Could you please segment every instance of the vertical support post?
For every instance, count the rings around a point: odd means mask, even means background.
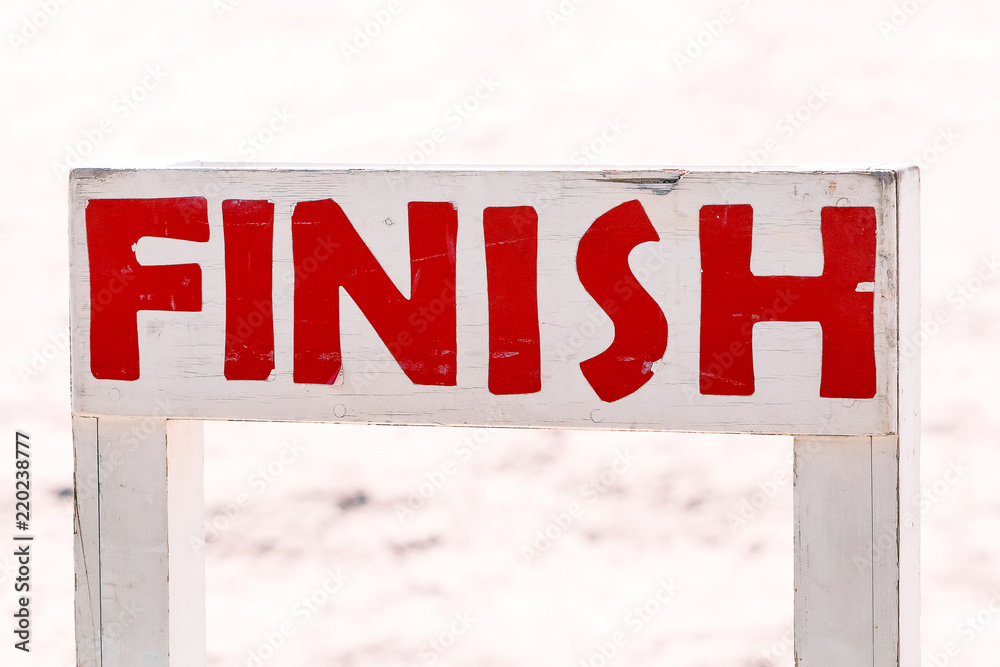
[[[205,663],[205,634],[204,563],[200,546],[203,535],[203,447],[201,423],[170,420],[164,418],[74,417],[74,433],[76,500],[76,608],[78,667],[202,667]]]
[[[920,403],[921,399],[920,348],[921,317],[920,311],[920,173],[916,166],[897,172],[897,187],[899,299],[899,332],[898,431],[897,441],[899,522],[898,544],[899,566],[899,644],[900,664],[908,667],[920,663],[920,472]]]
[[[919,518],[910,486],[916,488],[919,472],[914,449],[907,450],[907,438],[892,436],[831,436],[797,437],[794,444],[795,526],[795,650],[798,667],[832,667],[850,665],[878,667],[907,667],[918,664],[919,640]]]
[[[72,416],[72,433],[74,449],[74,549],[75,571],[75,627],[77,652],[76,659],[77,667],[100,667],[100,590],[99,547],[97,418]]]
[[[872,472],[872,438],[868,436],[819,436],[815,437],[796,437],[794,442],[795,606],[794,628],[796,663],[799,667],[887,666],[896,663],[874,662],[872,540],[872,502],[874,494]]]
[[[795,544],[795,651],[797,667],[840,667],[847,665],[882,667],[914,667],[920,663],[919,475],[920,405],[919,310],[919,171],[914,167],[895,172],[897,224],[895,282],[888,289],[898,289],[896,433],[876,436],[812,436],[794,438]]]

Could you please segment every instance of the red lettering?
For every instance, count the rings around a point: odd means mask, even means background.
[[[667,343],[667,322],[660,308],[631,272],[628,261],[629,253],[641,243],[658,241],[659,237],[639,201],[633,200],[620,205],[598,218],[580,240],[577,256],[577,270],[582,284],[590,295],[612,319],[615,327],[615,339],[604,352],[581,363],[581,369],[588,382],[603,401],[612,402],[634,393],[653,377],[652,365],[664,355]],[[629,285],[627,292],[621,289],[622,285]]]
[[[834,398],[872,398],[876,392],[873,313],[874,295],[872,291],[858,291],[859,283],[874,283],[876,243],[876,213],[873,207],[823,207],[821,221],[825,268],[819,277],[755,276],[750,271],[753,219],[753,208],[748,205],[702,207],[700,217],[702,284],[700,387],[702,394],[727,395],[750,395],[754,393],[752,326],[761,321],[818,321],[822,328],[822,371],[820,396]]]
[[[489,307],[489,334],[490,354],[488,387],[492,394],[524,394],[538,392],[541,388],[540,366],[541,362],[537,291],[537,238],[538,216],[533,207],[491,207],[484,210],[484,225]]]
[[[224,375],[229,380],[266,380],[274,368],[274,334],[272,304],[272,257],[274,204],[264,200],[227,200],[222,203],[223,225],[225,245],[226,307],[226,345]]]
[[[138,380],[140,372],[138,337],[136,313],[141,310],[200,312],[202,306],[201,269],[197,264],[162,266],[140,266],[133,248],[141,238],[149,236],[203,242],[209,239],[206,198],[201,197],[150,199],[91,199],[86,206],[86,223],[91,295],[91,371],[95,378],[128,381]]]
[[[330,384],[336,380],[342,366],[339,313],[339,287],[343,287],[359,307],[405,373],[415,384],[452,386],[456,384],[457,364],[455,283],[457,212],[451,203],[411,202],[408,207],[411,268],[411,298],[404,298],[375,259],[338,204],[330,199],[297,203],[292,216],[292,237],[295,272],[294,297],[294,355],[293,378],[295,383]],[[410,341],[405,347],[399,341]]]

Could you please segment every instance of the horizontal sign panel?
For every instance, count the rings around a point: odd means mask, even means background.
[[[874,434],[895,432],[897,359],[897,171],[844,172],[647,171],[453,171],[286,169],[205,166],[146,170],[77,169],[71,176],[73,405],[76,415],[164,415],[185,418],[670,430],[801,434]]]

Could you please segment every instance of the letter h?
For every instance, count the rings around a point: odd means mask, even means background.
[[[748,205],[706,205],[700,211],[700,233],[702,276],[700,386],[701,394],[751,396],[755,389],[752,347],[752,325],[766,321],[819,322],[822,328],[822,362],[820,396],[832,398],[872,398],[877,393],[874,344],[874,291],[864,283],[874,283],[876,248],[876,213],[873,207],[825,207],[821,214],[824,261],[823,275],[815,277],[791,276],[754,276],[750,269],[754,210]]]

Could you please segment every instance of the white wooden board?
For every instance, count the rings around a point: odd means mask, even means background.
[[[75,415],[166,416],[172,418],[593,428],[838,435],[896,433],[897,424],[897,172],[889,169],[814,172],[681,170],[607,171],[415,171],[191,166],[149,170],[80,169],[71,175],[72,348],[73,410]],[[751,329],[755,385],[751,396],[701,393],[702,246],[699,229],[703,206],[750,205],[753,216],[751,269],[755,276],[819,276],[836,257],[825,257],[821,218],[830,207],[871,207],[876,222],[873,284],[854,285],[858,292],[873,291],[874,397],[821,397],[822,326],[814,322],[762,322]],[[409,202],[449,202],[456,212],[455,282],[457,373],[454,386],[420,386],[409,379],[349,294],[339,291],[343,368],[332,385],[294,382],[295,288],[291,219],[298,203],[328,199],[339,205],[382,269],[405,298],[410,296]],[[209,234],[206,242],[145,237],[133,247],[142,267],[195,263],[201,267],[201,309],[195,312],[138,311],[140,374],[136,380],[95,378],[91,358],[92,291],[87,229],[88,206],[97,200],[205,197]],[[666,352],[651,365],[652,378],[635,391],[614,401],[602,400],[579,364],[605,351],[615,337],[615,324],[583,286],[576,267],[581,239],[599,217],[627,202],[639,202],[660,240],[638,244],[627,257],[632,274],[667,319]],[[537,214],[537,293],[540,346],[540,391],[500,395],[490,392],[490,328],[484,213],[489,207],[532,207]],[[266,380],[230,380],[225,377],[227,295],[222,205],[224,200],[265,200],[273,204],[272,276],[274,369]]]

